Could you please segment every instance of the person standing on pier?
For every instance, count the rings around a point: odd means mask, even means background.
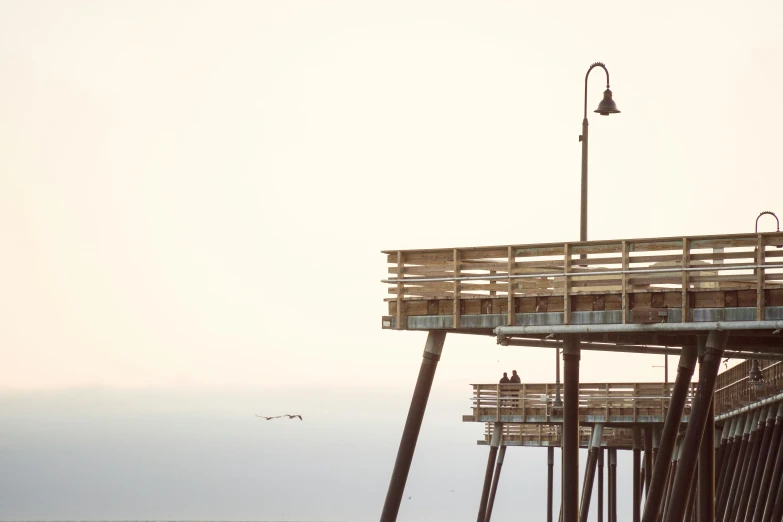
[[[516,370],[513,370],[512,373],[512,377],[511,377],[509,382],[512,383],[521,383],[521,380]]]
[[[506,384],[512,382],[508,377],[507,374],[507,372],[504,372],[502,377],[499,382],[501,384]]]

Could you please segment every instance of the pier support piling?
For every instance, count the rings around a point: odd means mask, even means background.
[[[749,413],[749,419],[746,425],[746,429],[747,435],[743,434],[739,458],[735,472],[736,476],[734,477],[727,501],[727,505],[722,518],[723,522],[731,522],[736,511],[736,503],[738,503],[747,470],[757,425],[760,411],[756,411]]]
[[[578,336],[567,336],[564,340],[563,362],[564,370],[564,391],[562,452],[563,456],[562,475],[562,486],[563,522],[577,522],[579,518],[579,385],[580,345]]]
[[[722,354],[725,348],[728,338],[728,332],[714,330],[709,333],[706,343],[704,356],[700,369],[699,382],[696,395],[692,405],[688,423],[683,441],[683,451],[676,471],[672,488],[674,492],[681,493],[689,491],[695,473],[696,459],[698,451],[707,422]],[[682,522],[686,512],[687,504],[686,500],[682,494],[678,494],[672,500],[664,522]]]
[[[716,506],[717,504],[717,497],[719,496],[725,477],[725,469],[733,440],[732,438],[733,432],[733,427],[737,419],[734,417],[725,422],[723,427],[716,465],[718,481],[716,487]]]
[[[415,450],[416,445],[438,362],[441,355],[446,335],[446,331],[430,331],[426,341],[422,361],[397,455],[381,516],[379,522],[395,522],[398,514],[401,501]]]
[[[783,480],[783,439],[781,439],[778,446],[778,450],[775,459],[775,464],[771,479],[770,486],[764,501],[765,507],[762,522],[769,522],[774,519],[772,517],[777,494],[779,490],[783,491],[781,483]]]
[[[597,475],[597,522],[604,522],[604,469],[604,451],[603,447],[599,447],[598,450]]]
[[[715,425],[714,418],[714,402],[711,398],[703,435],[699,447],[697,477],[698,504],[697,507],[697,520],[700,522],[714,522],[715,518],[715,506],[714,502],[715,494],[715,479],[714,475],[715,463],[714,438]]]
[[[741,441],[744,431],[744,427],[747,422],[746,415],[740,415],[735,418],[730,435],[733,441],[727,451],[727,460],[723,477],[716,504],[716,520],[722,520],[732,482],[733,482],[741,447]]]
[[[554,447],[551,446],[547,448],[547,465],[548,469],[547,474],[547,522],[553,522],[553,496],[554,474],[553,470],[554,468]]]
[[[642,486],[641,482],[642,478],[641,465],[641,433],[639,428],[635,426],[633,429],[633,450],[632,489],[632,522],[640,522],[641,510],[641,496]]]
[[[776,464],[776,459],[783,435],[783,401],[777,407],[775,422],[771,439],[770,447],[766,453],[766,460],[764,472],[761,483],[759,487],[758,495],[753,515],[752,522],[763,522],[764,512]]]
[[[752,522],[758,500],[758,495],[765,470],[768,461],[772,438],[778,409],[778,405],[773,405],[768,408],[767,417],[765,421],[763,436],[761,440],[761,444],[756,463],[754,476],[750,488],[750,494],[747,506],[743,514],[743,518],[737,519],[741,522]]]
[[[598,460],[598,456],[602,439],[603,429],[603,424],[596,424],[593,428],[590,443],[588,449],[588,460],[585,469],[585,474],[582,491],[580,515],[579,522],[587,522],[587,519],[592,496],[592,489]]]
[[[651,481],[647,495],[642,522],[654,522],[658,520],[668,474],[683,412],[696,363],[697,350],[695,346],[685,346],[682,351],[680,358],[670,404],[660,438],[657,462],[653,470]]]
[[[610,522],[618,522],[617,513],[617,448],[607,448],[608,464],[608,471],[609,501],[608,506]]]
[[[649,493],[654,465],[653,451],[652,447],[653,445],[652,426],[647,425],[644,429],[644,449],[645,471],[645,506],[649,497]]]
[[[500,446],[495,467],[494,478],[493,480],[485,516],[484,522],[490,522],[500,476],[506,450],[506,446]]]
[[[745,516],[751,493],[751,489],[756,473],[756,469],[766,426],[766,420],[769,414],[768,408],[763,408],[759,410],[759,415],[755,432],[753,436],[751,449],[747,467],[741,491],[738,495],[738,501],[735,507],[732,511],[732,516],[731,520],[737,522],[744,522]]]
[[[493,431],[492,435],[482,491],[477,518],[477,522],[484,522],[487,510],[490,492],[492,485],[493,472],[497,457],[499,447],[501,443],[502,427],[502,423],[494,423]]]

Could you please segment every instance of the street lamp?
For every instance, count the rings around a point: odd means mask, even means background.
[[[609,74],[604,64],[600,62],[596,62],[591,65],[586,74],[585,81],[584,115],[582,125],[582,133],[579,137],[579,140],[582,144],[581,167],[581,207],[580,230],[580,241],[587,241],[587,202],[588,186],[587,182],[588,162],[588,130],[587,107],[587,81],[590,73],[594,68],[599,67],[605,71],[607,80],[603,98],[595,112],[601,115],[605,115],[620,113],[612,97],[612,93],[610,89]]]
[[[760,387],[764,385],[763,376],[761,371],[759,367],[759,360],[753,360],[753,365],[750,371],[748,376],[750,385],[756,387]]]
[[[598,107],[594,112],[604,116],[612,114],[620,113],[612,97],[612,93],[610,89],[609,74],[605,65],[601,62],[595,62],[590,67],[585,76],[585,85],[584,112],[582,126],[582,134],[578,137],[582,145],[581,168],[581,205],[580,228],[580,241],[587,241],[587,199],[588,131],[587,106],[587,82],[590,72],[596,67],[600,67],[605,71],[607,80],[604,96]],[[560,352],[556,349],[556,385],[557,395],[555,404],[559,406],[562,404],[560,400]],[[579,258],[585,258],[586,254],[581,254]]]
[[[763,211],[757,216],[755,226],[755,232],[758,233],[758,222],[760,218],[764,215],[770,215],[775,218],[776,222],[776,232],[780,232],[779,224],[779,220],[775,213],[774,213],[770,211]]]

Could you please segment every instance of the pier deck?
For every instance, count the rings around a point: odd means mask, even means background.
[[[426,330],[442,329],[456,333],[492,334],[498,326],[529,326],[688,323],[783,320],[783,232],[716,236],[677,237],[439,249],[386,251],[389,277],[382,281],[388,285],[388,314],[382,318],[382,327],[389,329]],[[656,333],[658,345],[677,345],[676,334]],[[733,338],[753,338],[761,333],[753,331]],[[779,335],[771,342],[775,347],[783,348]],[[651,335],[641,334],[635,341],[647,340]],[[611,343],[617,337],[603,336]]]
[[[638,424],[658,424],[664,422],[671,399],[674,383],[579,383],[579,425],[601,424],[620,427]],[[463,416],[463,422],[496,422],[516,424],[561,424],[563,420],[562,407],[553,406],[556,398],[556,385],[552,383],[524,383],[520,384],[473,384],[472,414]],[[762,372],[763,383],[759,386],[752,385],[747,378],[752,362],[745,361],[719,374],[714,397],[715,416],[721,419],[730,417],[731,413],[744,407],[779,395],[783,386],[783,361],[762,361]],[[693,382],[687,394],[681,422],[687,423],[692,401],[698,384]]]

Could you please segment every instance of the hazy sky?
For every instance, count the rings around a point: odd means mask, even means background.
[[[609,69],[620,116],[590,116],[590,239],[750,232],[760,210],[782,211],[783,161],[779,153],[783,115],[783,6],[778,2],[481,2],[439,1],[397,2],[45,2],[0,0],[0,280],[0,499],[0,518],[253,518],[374,520],[378,516],[426,334],[381,331],[386,264],[381,249],[466,246],[575,240],[578,236],[580,134],[584,73],[592,62],[602,59]],[[495,347],[494,341],[450,336],[409,484],[422,500],[403,507],[400,520],[434,520],[446,505],[474,514],[486,451],[474,445],[482,429],[459,423],[469,408],[470,382],[493,381],[515,367],[526,381],[552,380],[554,354],[543,350]],[[582,380],[628,380],[660,380],[660,357],[583,356]],[[528,478],[510,462],[494,515],[511,517],[514,488],[543,512],[543,451],[512,452],[542,474]],[[284,413],[287,408],[305,414],[310,423],[256,423],[253,413]],[[460,504],[437,496],[446,476],[460,481]],[[588,110],[599,103],[605,81],[599,69],[590,78]],[[188,466],[193,453],[209,461],[207,466]],[[300,506],[283,512],[279,502],[295,498]]]

